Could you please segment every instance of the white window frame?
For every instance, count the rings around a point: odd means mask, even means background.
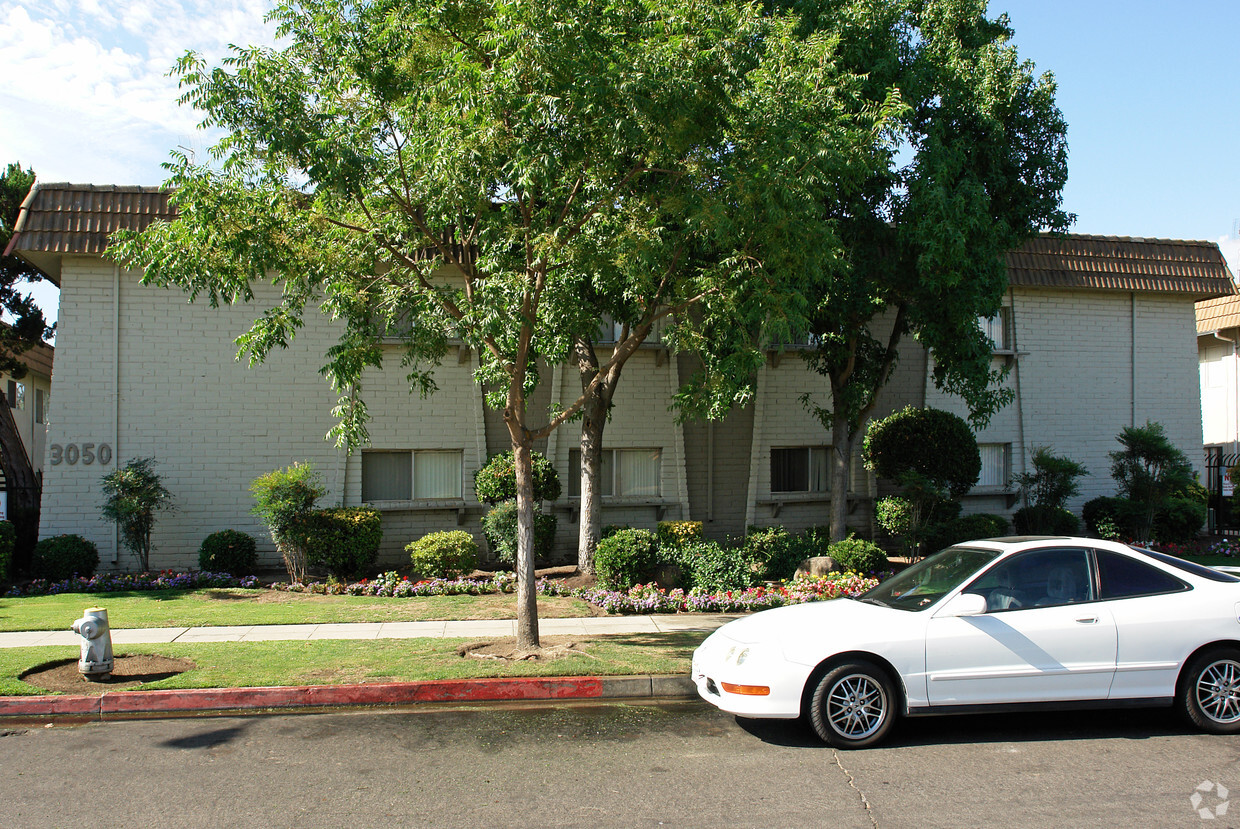
[[[978,317],[979,327],[992,343],[992,351],[1002,353],[1011,352],[1012,348],[1012,321],[1011,308],[1003,305],[993,317]]]
[[[771,446],[769,469],[770,475],[769,487],[773,497],[826,494],[830,492],[831,474],[831,447],[827,445],[814,445],[810,446]],[[776,489],[776,453],[794,452],[798,450],[807,452],[805,489]],[[822,465],[822,488],[814,488],[814,479],[815,453],[819,453],[820,461]]]
[[[1012,444],[1005,442],[978,442],[979,452],[982,456],[982,470],[974,490],[986,492],[998,492],[1010,490],[1012,481]],[[1002,464],[1001,481],[986,481],[987,463],[985,447],[996,449],[1002,453],[1001,466]]]
[[[464,450],[456,449],[388,450],[390,449],[375,449],[362,451],[362,503],[382,503],[420,501],[458,501],[462,499],[463,485]],[[366,499],[366,476],[365,465],[366,455],[391,455],[405,454],[409,456],[410,492],[404,497]],[[429,455],[455,455],[457,460],[457,471],[454,494],[439,494],[431,495],[419,493],[417,489],[417,457]]]

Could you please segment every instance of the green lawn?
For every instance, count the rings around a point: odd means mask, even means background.
[[[152,654],[191,659],[198,667],[174,677],[142,685],[141,690],[163,689],[313,685],[515,676],[572,676],[688,674],[692,650],[706,637],[705,631],[671,634],[632,634],[573,638],[586,651],[547,662],[481,660],[459,656],[455,650],[468,639],[417,639],[374,641],[303,641],[147,644],[118,647],[115,655]],[[18,680],[21,673],[46,663],[78,659],[76,647],[0,648],[0,695],[28,695],[48,693]]]
[[[66,630],[86,607],[101,606],[107,609],[112,628],[141,628],[246,625],[494,619],[516,619],[516,594],[445,596],[421,598],[394,598],[359,596],[333,596],[246,589],[205,589],[189,591],[163,591],[96,594],[66,594],[12,599],[0,598],[0,631]],[[539,615],[548,619],[603,615],[601,611],[578,599],[539,596]]]

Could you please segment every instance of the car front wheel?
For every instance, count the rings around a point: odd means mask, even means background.
[[[896,696],[890,680],[885,671],[872,663],[858,660],[836,666],[824,675],[815,689],[811,702],[810,719],[817,735],[829,744],[838,748],[861,748],[876,744],[884,738],[894,723]]]
[[[1209,733],[1222,734],[1240,733],[1240,650],[1225,649],[1206,652],[1192,660],[1187,667],[1179,689],[1178,707],[1196,727]]]

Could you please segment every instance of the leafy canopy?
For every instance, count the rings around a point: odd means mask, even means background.
[[[26,289],[29,283],[41,281],[43,277],[39,271],[15,256],[0,256],[0,311],[4,314],[7,325],[0,325],[0,372],[19,378],[25,375],[26,369],[18,357],[33,346],[51,338],[55,325],[48,326],[42,312]],[[22,169],[21,163],[9,163],[0,174],[0,253],[6,248],[12,236],[21,206],[35,181],[35,173],[31,168]]]

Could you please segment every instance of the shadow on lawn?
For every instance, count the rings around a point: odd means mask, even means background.
[[[671,657],[688,659],[709,633],[700,631],[672,633],[632,633],[599,635],[597,640],[619,645],[626,646],[660,648],[666,651]]]

